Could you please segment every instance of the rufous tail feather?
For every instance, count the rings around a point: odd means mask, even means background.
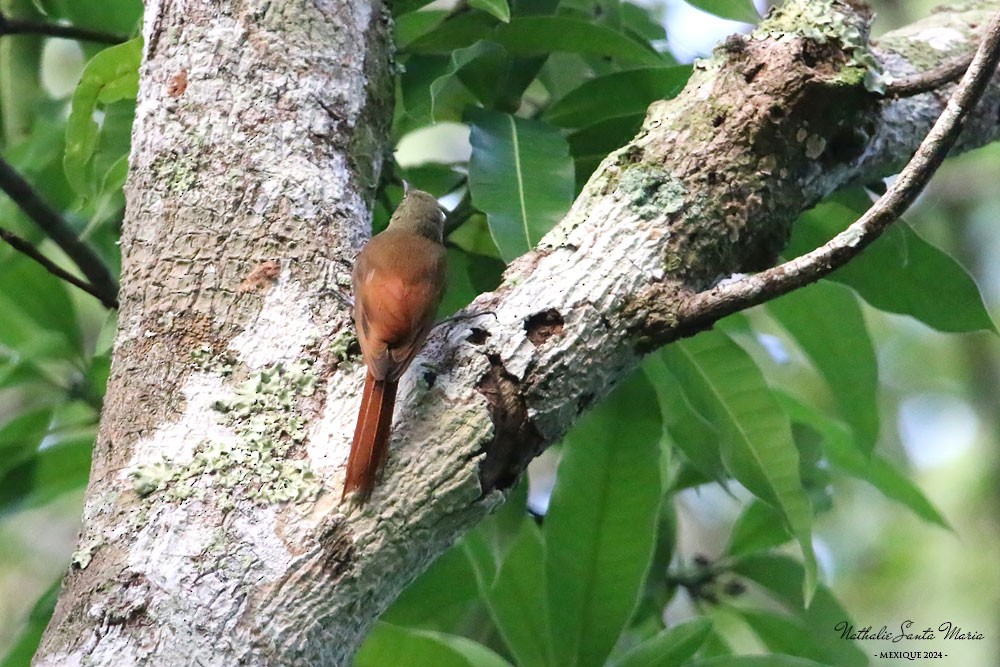
[[[398,381],[377,381],[369,371],[366,376],[362,399],[348,463],[342,500],[353,492],[358,500],[363,501],[367,500],[373,490],[378,472],[385,463],[389,436]]]

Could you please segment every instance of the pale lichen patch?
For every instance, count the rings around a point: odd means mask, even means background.
[[[860,17],[858,13],[845,11],[843,6],[829,0],[807,3],[789,3],[774,11],[751,36],[758,40],[771,39],[779,41],[802,38],[821,45],[833,42],[839,45],[848,60],[841,65],[837,74],[830,81],[847,86],[864,85],[869,91],[878,92],[884,89],[885,81],[879,64],[871,54],[868,44],[867,24]]]
[[[298,282],[290,280],[290,268],[285,266],[276,282],[268,291],[255,320],[245,330],[230,341],[229,349],[237,353],[239,359],[252,370],[280,362],[290,362],[300,357],[303,350],[317,340],[321,333],[314,323],[304,290]]]
[[[232,431],[220,423],[211,406],[228,392],[220,377],[213,373],[194,372],[189,376],[182,390],[185,400],[185,409],[180,419],[160,427],[147,439],[134,447],[134,456],[130,468],[148,467],[162,460],[177,462],[191,461],[199,440],[205,438],[216,440],[224,440],[232,437]],[[155,474],[151,469],[148,474]]]
[[[962,46],[968,41],[966,36],[960,31],[954,28],[945,26],[933,26],[919,32],[915,37],[920,41],[922,41],[935,50],[943,52],[947,52]]]
[[[96,550],[105,543],[103,539],[99,536],[89,538],[82,542],[76,551],[72,554],[71,561],[72,565],[80,569],[85,569],[91,561]]]
[[[344,328],[336,334],[334,338],[328,343],[327,352],[334,360],[343,361],[347,359],[349,355],[349,350],[353,344],[357,341],[357,337],[350,328]]]
[[[816,134],[812,134],[807,139],[805,143],[805,154],[808,159],[816,159],[824,152],[826,145],[826,140],[822,137]]]
[[[848,14],[838,10],[830,0],[802,3],[791,3],[778,9],[754,31],[753,38],[760,39],[771,38],[777,40],[801,37],[825,44],[828,40],[837,40],[847,49],[867,49],[867,39],[858,24],[855,14]]]
[[[164,455],[134,466],[128,472],[136,492],[143,496],[161,490],[178,500],[205,499],[212,493],[221,509],[232,508],[238,498],[246,498],[261,504],[306,500],[314,497],[321,490],[306,458],[290,458],[293,448],[305,439],[305,422],[298,409],[299,399],[313,395],[316,377],[310,362],[302,361],[287,365],[276,364],[256,372],[229,393],[219,392],[205,411],[218,427],[225,429],[227,437],[201,439],[194,447],[189,458],[179,459]]]
[[[683,208],[686,192],[682,183],[664,170],[646,165],[636,165],[625,170],[620,179],[619,184],[620,189],[627,197],[633,209],[640,218],[647,220],[679,211]]]

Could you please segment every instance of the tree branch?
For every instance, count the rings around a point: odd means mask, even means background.
[[[820,279],[849,262],[875,240],[912,205],[955,144],[965,119],[980,101],[1000,61],[1000,11],[989,25],[960,85],[955,89],[944,110],[910,161],[881,198],[860,218],[826,244],[806,254],[764,271],[738,280],[723,283],[711,290],[692,297],[684,306],[681,320],[698,328],[724,316],[765,302]]]
[[[97,298],[108,308],[117,308],[117,301],[113,301],[111,304],[105,303],[100,293],[90,284],[65,271],[38,251],[32,244],[13,233],[5,229],[0,228],[0,238],[6,242],[13,248],[39,264],[49,272],[58,278],[73,285]]]
[[[110,272],[93,250],[78,238],[59,213],[43,200],[29,183],[0,156],[0,187],[21,209],[40,228],[57,244],[76,265],[88,280],[94,291],[92,292],[107,308],[116,308],[118,287]]]
[[[896,79],[887,84],[885,93],[886,97],[897,98],[908,97],[933,91],[943,86],[958,80],[969,67],[972,61],[973,55],[967,55],[929,70]]]
[[[20,34],[33,34],[45,36],[109,44],[119,44],[127,41],[127,37],[112,33],[69,25],[55,24],[8,18],[0,11],[0,36]]]

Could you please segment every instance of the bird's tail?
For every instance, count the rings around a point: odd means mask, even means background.
[[[376,380],[369,370],[366,377],[360,410],[349,457],[342,500],[349,494],[355,491],[357,500],[366,501],[373,490],[378,472],[386,460],[388,441],[398,381]]]

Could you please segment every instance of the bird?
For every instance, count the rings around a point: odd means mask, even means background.
[[[352,274],[352,287],[354,295],[354,321],[364,363],[367,367],[363,394],[347,466],[342,501],[351,495],[360,502],[366,501],[374,488],[377,474],[385,463],[398,381],[422,346],[433,324],[446,284],[446,251],[443,242],[444,212],[433,195],[410,187],[391,217],[387,228],[369,240],[357,257]]]

